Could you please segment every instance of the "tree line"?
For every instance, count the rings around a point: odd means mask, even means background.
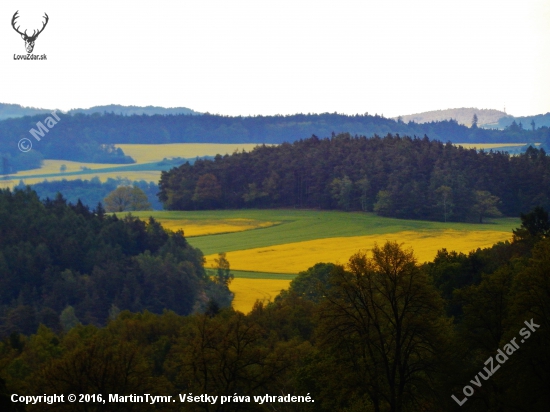
[[[174,232],[166,230],[152,218],[145,222],[129,215],[123,218],[106,214],[100,203],[93,211],[79,201],[75,204],[69,203],[60,195],[40,202],[37,193],[28,188],[24,190],[0,190],[0,336],[4,337],[15,331],[32,334],[41,323],[57,331],[67,329],[79,322],[101,326],[122,310],[140,311],[146,309],[157,314],[167,309],[182,315],[205,310],[210,305],[221,307],[229,306],[233,296],[224,282],[214,282],[204,271],[202,253],[188,244],[182,231]]]
[[[369,254],[359,251],[345,265],[320,263],[302,273],[272,302],[258,302],[247,316],[229,308],[182,316],[168,310],[161,314],[123,312],[114,315],[105,327],[79,324],[63,332],[42,325],[30,336],[14,333],[0,342],[0,403],[5,411],[97,411],[148,411],[154,407],[144,403],[35,404],[26,406],[10,402],[10,394],[100,394],[107,400],[109,394],[129,395],[136,394],[173,395],[178,401],[155,405],[155,409],[170,411],[371,411],[375,412],[432,411],[546,412],[550,399],[550,393],[546,390],[550,377],[549,323],[550,298],[547,270],[550,265],[550,222],[546,211],[539,207],[522,217],[522,226],[513,232],[513,240],[465,254],[441,249],[433,262],[419,265],[412,251],[392,242],[374,246]],[[315,403],[240,402],[236,396],[261,396],[310,395]],[[237,399],[226,403],[180,403],[178,394],[229,396]]]
[[[78,179],[72,180],[61,179],[63,180],[46,181],[30,185],[31,189],[37,192],[40,199],[44,200],[47,198],[54,199],[59,191],[68,202],[75,204],[80,200],[85,205],[91,206],[101,203],[105,206],[104,200],[109,194],[121,186],[137,186],[144,192],[153,210],[162,210],[162,205],[158,200],[157,196],[158,192],[158,186],[155,182],[135,181],[125,178],[108,178],[104,183],[96,176],[89,180]],[[15,188],[20,190],[24,190],[26,186],[21,180]]]
[[[372,211],[380,215],[402,218],[465,221],[481,221],[488,216],[515,216],[536,206],[550,207],[550,160],[543,149],[529,148],[526,153],[516,156],[501,152],[469,150],[426,138],[404,137],[389,134],[384,137],[354,137],[346,133],[330,138],[320,139],[316,137],[276,146],[261,146],[248,153],[236,153],[209,160],[197,160],[193,165],[185,164],[161,174],[159,198],[168,210],[261,207],[290,207]]]
[[[39,142],[34,142],[33,150],[22,154],[17,147],[17,143],[22,137],[30,138],[29,130],[36,129],[37,122],[43,122],[47,115],[37,115],[0,121],[0,133],[1,155],[10,161],[11,172],[37,167],[42,158],[105,163],[129,163],[133,160],[111,145],[123,143],[140,143],[151,144],[174,143],[274,143],[293,142],[313,134],[324,137],[344,132],[367,136],[393,134],[422,136],[426,134],[433,139],[463,143],[546,142],[550,137],[550,129],[546,126],[532,129],[520,127],[515,123],[504,130],[491,130],[460,125],[454,120],[439,121],[421,124],[390,119],[379,115],[347,115],[334,113],[281,115],[275,116],[226,116],[209,114],[195,115],[190,114],[168,115],[134,115],[128,116],[105,112],[89,114],[78,113],[58,115],[60,119]]]

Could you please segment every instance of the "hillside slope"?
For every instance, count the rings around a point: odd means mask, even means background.
[[[453,109],[437,110],[413,114],[399,116],[405,123],[412,121],[418,123],[424,123],[454,119],[460,124],[470,127],[471,126],[474,113],[478,118],[478,126],[482,126],[488,124],[498,123],[500,119],[506,118],[510,118],[510,125],[513,119],[513,117],[502,111],[490,109],[466,108],[457,108]]]

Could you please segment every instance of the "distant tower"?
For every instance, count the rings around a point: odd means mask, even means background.
[[[504,104],[504,112],[506,115],[506,108]]]

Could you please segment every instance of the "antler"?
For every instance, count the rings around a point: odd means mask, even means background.
[[[35,38],[43,31],[47,24],[49,20],[49,18],[47,14],[45,13],[44,12],[45,16],[42,16],[46,19],[44,23],[43,22],[43,26],[35,35],[35,31],[37,30],[33,30],[33,36],[32,34],[31,38]]]
[[[34,29],[32,36],[28,36],[26,29],[24,33],[23,33],[18,30],[20,26],[16,28],[15,26],[16,20],[19,16],[17,15],[19,11],[16,11],[12,18],[12,26],[16,32],[23,36],[30,39],[34,39],[43,31],[47,24],[49,20],[47,13],[43,13],[45,14],[44,18],[47,19],[43,22],[43,26],[37,33]]]
[[[18,30],[20,26],[16,27],[18,28],[15,27],[16,19],[20,16],[16,15],[18,14],[18,11],[16,11],[13,16],[12,19],[12,26],[16,32],[23,36],[23,35],[26,36],[26,30],[25,33],[23,33]]]

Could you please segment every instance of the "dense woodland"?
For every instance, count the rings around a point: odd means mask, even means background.
[[[81,203],[69,204],[59,195],[53,200],[40,201],[35,191],[27,190],[0,190],[0,336],[4,337],[15,331],[34,333],[39,323],[58,331],[69,328],[79,322],[101,326],[112,316],[122,310],[140,311],[146,309],[157,314],[167,309],[183,315],[215,305],[219,307],[229,306],[232,297],[225,283],[212,281],[204,272],[202,253],[188,244],[182,232],[168,232],[151,217],[147,223],[130,216],[119,218],[115,215],[106,215],[101,205],[91,211]]]
[[[526,153],[518,156],[511,156],[506,153],[470,150],[432,140],[391,135],[369,138],[341,134],[331,138],[321,139],[316,137],[276,146],[261,146],[249,153],[237,153],[209,160],[197,160],[194,165],[185,164],[161,175],[159,198],[167,209],[178,210],[256,207],[291,207],[373,211],[380,215],[402,218],[465,221],[479,221],[488,216],[516,216],[537,206],[550,207],[550,160],[543,149],[530,148]]]
[[[64,331],[42,325],[30,337],[15,331],[0,342],[0,406],[3,411],[259,411],[445,412],[449,411],[512,412],[547,412],[550,401],[550,346],[550,308],[548,272],[550,265],[550,224],[547,211],[538,208],[522,217],[522,227],[515,231],[513,241],[465,254],[441,250],[433,262],[418,266],[413,252],[391,242],[373,247],[372,255],[354,254],[346,265],[318,264],[298,276],[272,303],[257,303],[249,315],[213,307],[205,313],[180,316],[170,310],[161,314],[117,312],[103,329],[84,322]],[[108,394],[173,395],[176,403],[72,403],[24,405],[10,402],[10,394],[100,394],[108,400]],[[310,395],[315,403],[257,403],[253,396]],[[178,394],[229,396],[229,403],[180,403]]]
[[[513,142],[545,142],[550,136],[550,128],[544,127],[531,129],[528,125],[514,123],[502,131],[463,126],[452,120],[419,124],[412,122],[397,121],[377,115],[309,114],[282,116],[233,117],[207,114],[199,115],[135,115],[127,116],[105,113],[84,114],[80,113],[68,114],[57,113],[60,119],[37,143],[28,132],[39,122],[44,122],[49,115],[37,115],[0,121],[0,156],[8,160],[10,172],[38,167],[42,158],[105,163],[128,163],[133,161],[119,149],[114,149],[112,144],[129,143],[141,143],[154,144],[188,142],[199,143],[274,143],[293,142],[313,134],[324,137],[337,133],[347,132],[367,136],[395,133],[420,136],[427,135],[432,139],[456,142],[494,143]],[[16,145],[22,137],[33,140],[33,150],[21,154]]]

